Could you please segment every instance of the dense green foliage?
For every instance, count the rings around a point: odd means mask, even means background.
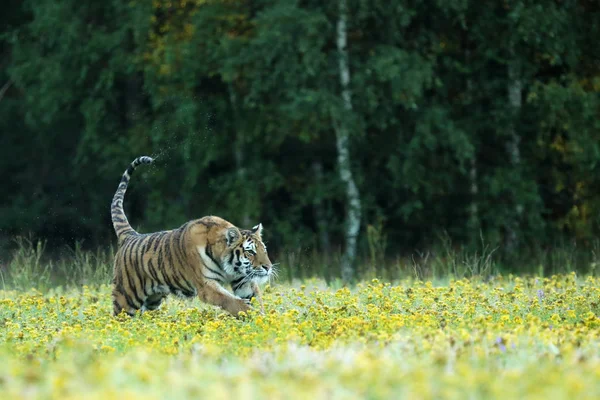
[[[334,124],[350,120],[352,165],[363,205],[360,251],[368,256],[367,232],[386,235],[389,253],[429,247],[443,230],[458,244],[477,243],[481,232],[488,243],[501,244],[513,233],[521,249],[541,248],[568,237],[585,244],[598,234],[600,218],[600,45],[600,2],[585,0],[554,0],[487,2],[471,0],[348,0],[348,45],[354,110],[350,114],[341,103],[336,42],[337,3],[308,0],[167,0],[142,1],[8,0],[0,14],[0,88],[5,88],[0,99],[0,234],[5,240],[25,232],[67,243],[86,238],[88,245],[114,242],[108,207],[122,172],[134,157],[144,154],[157,156],[157,164],[136,174],[125,202],[130,221],[143,232],[175,227],[189,219],[208,214],[218,214],[241,226],[263,222],[272,249],[333,249],[343,243],[344,189],[337,172]],[[509,100],[511,90],[517,94],[519,102]]]

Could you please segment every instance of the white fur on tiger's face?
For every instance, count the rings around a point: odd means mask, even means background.
[[[225,260],[224,264],[232,277],[231,285],[235,295],[245,299],[251,299],[255,294],[251,284],[253,282],[257,284],[263,284],[269,281],[272,277],[274,272],[273,265],[268,256],[266,246],[262,240],[262,223],[249,230],[241,230],[242,240],[234,249],[230,256],[230,260]]]

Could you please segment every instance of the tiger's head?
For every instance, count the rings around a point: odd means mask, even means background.
[[[231,255],[227,266],[230,271],[227,272],[237,277],[245,276],[250,280],[254,281],[259,284],[266,283],[272,275],[273,271],[273,265],[269,258],[266,247],[262,239],[262,224],[259,224],[248,230],[240,230],[240,235],[239,240],[235,240],[231,242]]]

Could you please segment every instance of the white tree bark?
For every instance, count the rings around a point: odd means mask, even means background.
[[[342,120],[338,123],[334,124],[336,132],[336,143],[338,155],[338,165],[340,176],[346,187],[346,215],[345,250],[342,259],[342,278],[346,283],[354,277],[354,263],[356,256],[356,243],[361,221],[361,203],[359,193],[351,169],[349,145],[349,133],[346,121]],[[339,69],[343,103],[345,111],[349,114],[353,111],[350,87],[350,79],[349,60],[347,48],[347,5],[346,0],[339,0],[339,16],[337,24],[337,47],[339,59]]]
[[[238,129],[239,119],[239,112],[237,104],[237,98],[232,83],[229,83],[228,88],[231,106],[233,111],[233,124],[235,132],[234,133],[233,153],[236,167],[236,174],[239,182],[242,183],[246,181],[246,172],[244,164],[245,160],[244,161],[243,145],[242,138]],[[241,225],[244,229],[250,228],[251,224],[248,212],[246,208],[242,206]]]
[[[514,119],[519,113],[522,106],[522,87],[521,72],[517,63],[513,61],[508,65],[508,75],[509,79],[507,91],[509,103],[512,113]],[[514,251],[518,246],[517,230],[520,218],[523,211],[523,207],[516,195],[512,193],[512,200],[514,204],[514,215],[508,222],[505,243],[506,250],[510,252]],[[511,165],[514,170],[518,170],[521,162],[520,147],[520,137],[514,126],[514,121],[509,126],[509,137],[506,146],[507,151]]]

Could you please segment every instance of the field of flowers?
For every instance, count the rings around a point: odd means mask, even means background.
[[[486,283],[476,280],[459,280],[436,286],[426,282],[403,281],[393,285],[374,280],[350,289],[333,289],[315,280],[301,286],[277,285],[264,290],[265,316],[252,312],[243,319],[236,319],[197,301],[186,302],[171,298],[160,310],[135,317],[112,318],[108,286],[23,292],[0,291],[0,399],[40,398],[131,399],[190,398],[301,399],[374,398],[541,398],[600,398],[600,278],[567,276],[544,278],[499,277]]]

